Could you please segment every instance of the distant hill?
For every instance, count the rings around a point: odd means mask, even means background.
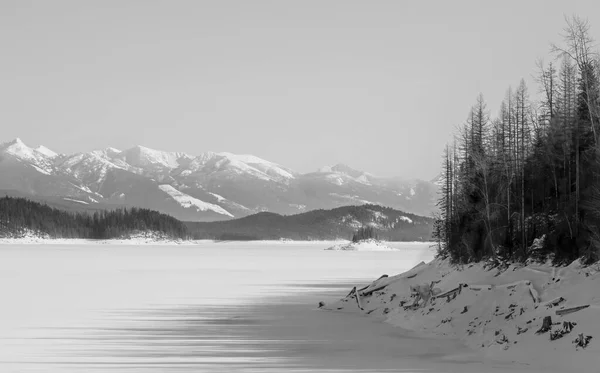
[[[433,219],[403,212],[390,208],[369,204],[358,206],[346,206],[328,210],[316,210],[299,214],[286,216],[268,212],[264,212],[234,220],[215,222],[187,222],[188,229],[194,238],[199,239],[232,240],[276,240],[280,239],[303,240],[320,240],[351,239],[353,233],[359,228],[365,226],[372,226],[379,238],[391,241],[427,241],[431,239]]]

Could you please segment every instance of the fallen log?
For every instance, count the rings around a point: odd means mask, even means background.
[[[548,302],[546,305],[547,308],[551,308],[557,306],[566,301],[566,299],[562,296]]]
[[[576,312],[583,309],[587,308],[591,305],[583,305],[581,306],[577,306],[555,311],[556,315],[560,316]]]
[[[363,296],[368,296],[377,291],[383,289],[389,285],[398,281],[402,279],[400,278],[399,278],[393,281],[384,284],[378,285],[370,289],[369,287],[373,286],[376,282],[384,278],[388,277],[389,276],[385,274],[381,276],[381,277],[374,281],[369,285],[358,290],[359,293]],[[368,289],[370,290],[364,291],[367,289]]]
[[[370,287],[371,285],[372,287],[372,283],[359,289],[357,289],[358,292],[362,291]]]
[[[459,285],[459,286],[453,289],[441,294],[438,295],[434,298],[441,298],[449,296],[454,294],[460,292],[462,285]]]
[[[361,295],[363,296],[367,296],[370,295],[374,292],[382,289],[388,286],[391,283],[386,283],[386,284],[375,287],[374,288],[367,291],[363,291]],[[365,287],[363,290],[366,289]]]
[[[345,298],[347,298],[353,295],[356,291],[356,285],[355,288],[354,286]]]

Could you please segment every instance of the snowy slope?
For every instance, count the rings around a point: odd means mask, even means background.
[[[220,206],[202,201],[186,194],[181,192],[170,185],[160,185],[159,188],[180,204],[183,208],[194,208],[198,211],[212,211],[222,215],[225,215],[233,218],[234,216]]]
[[[596,321],[600,315],[600,267],[598,263],[587,267],[576,261],[565,267],[553,267],[548,264],[511,265],[499,268],[486,268],[483,263],[471,264],[467,266],[452,266],[445,260],[436,259],[430,263],[422,264],[400,275],[379,278],[358,293],[363,310],[358,308],[355,296],[346,297],[324,308],[331,310],[358,313],[386,320],[389,324],[413,331],[428,337],[457,339],[482,356],[527,371],[526,367],[545,372],[598,372],[600,345],[600,324]],[[581,334],[593,337],[586,348],[577,347],[573,342]],[[544,320],[549,315],[553,323],[549,331],[540,331]],[[574,322],[572,331],[564,329],[564,322]],[[553,340],[549,337],[553,334],[563,334],[560,338]],[[572,313],[556,314],[573,309]],[[580,310],[574,307],[590,305]]]
[[[181,169],[180,175],[196,179],[221,178],[234,178],[253,179],[272,182],[287,182],[295,177],[293,171],[276,164],[251,155],[237,155],[230,153],[222,153],[206,152],[192,159],[186,167]]]
[[[237,166],[244,165],[255,169],[267,175],[272,178],[279,179],[294,179],[294,172],[279,165],[251,155],[236,155],[231,153],[223,152],[217,154],[228,159],[229,161]]]
[[[54,158],[58,156],[58,154],[53,151],[42,145],[41,145],[35,149],[38,152],[44,155],[49,158]]]

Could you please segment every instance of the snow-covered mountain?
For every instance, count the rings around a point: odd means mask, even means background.
[[[428,215],[435,209],[434,198],[438,187],[429,181],[380,178],[341,164],[322,168],[316,172],[301,174],[283,166],[251,155],[238,155],[230,153],[203,152],[196,156],[179,152],[167,152],[139,146],[124,150],[109,148],[71,155],[59,154],[44,146],[30,147],[19,139],[0,144],[0,191],[5,194],[29,195],[39,200],[44,198],[100,208],[113,208],[119,206],[134,206],[154,209],[184,220],[199,221],[225,220],[264,211],[286,214],[367,203],[378,204],[417,214]]]

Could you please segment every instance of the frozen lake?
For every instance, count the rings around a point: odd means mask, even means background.
[[[46,245],[0,245],[0,372],[308,372],[360,371],[365,372],[461,372],[504,371],[481,365],[468,358],[469,353],[452,341],[417,338],[397,328],[360,316],[345,315],[316,310],[318,300],[330,301],[344,296],[353,285],[363,285],[384,274],[397,274],[433,257],[434,251],[425,244],[403,243],[391,244],[401,250],[390,252],[352,252],[324,251],[328,243],[205,242],[198,245],[147,246],[50,244]]]

